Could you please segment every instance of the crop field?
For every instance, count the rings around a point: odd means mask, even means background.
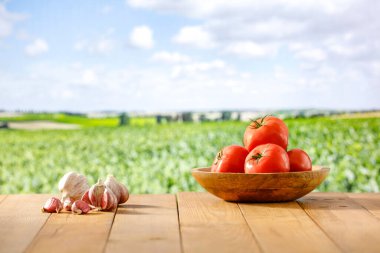
[[[108,174],[112,174],[127,185],[132,193],[173,193],[179,191],[202,191],[190,174],[191,168],[209,166],[212,162],[215,155],[221,147],[232,144],[240,144],[247,123],[239,122],[179,123],[159,125],[145,124],[122,127],[100,127],[92,121],[95,126],[74,130],[43,130],[33,131],[11,130],[0,130],[0,193],[46,193],[57,192],[58,179],[65,173],[72,170],[83,173],[87,176],[90,183],[94,183],[99,177],[104,178]],[[314,163],[331,167],[330,177],[317,190],[322,191],[348,191],[352,192],[379,191],[380,179],[380,118],[342,119],[320,118],[292,119],[286,121],[290,131],[290,141],[289,148],[301,148],[308,152]],[[117,119],[109,119],[109,125]]]

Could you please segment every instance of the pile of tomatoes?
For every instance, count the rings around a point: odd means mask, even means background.
[[[252,121],[245,131],[243,141],[244,146],[234,145],[224,147],[217,155],[211,169],[212,172],[247,173],[270,173],[287,172],[310,171],[312,168],[312,163],[310,158],[306,152],[300,149],[293,149],[287,152],[288,141],[289,135],[287,125],[280,119],[273,116],[266,116]]]

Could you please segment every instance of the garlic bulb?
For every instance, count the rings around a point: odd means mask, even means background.
[[[104,183],[115,195],[117,197],[118,203],[119,204],[125,203],[128,199],[129,197],[129,193],[127,187],[122,184],[116,181],[116,180],[112,175],[108,175]]]
[[[101,179],[99,179],[97,183],[95,185],[91,186],[89,190],[88,190],[83,194],[82,199],[84,201],[90,205],[105,211],[112,210],[116,208],[118,204],[118,202],[117,198],[111,189],[110,189],[103,183]]]
[[[84,175],[74,172],[67,172],[61,179],[58,186],[59,190],[62,194],[62,199],[63,203],[66,199],[70,199],[72,202],[81,198],[88,188],[89,188],[86,177]]]

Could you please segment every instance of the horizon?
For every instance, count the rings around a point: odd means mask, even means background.
[[[201,1],[189,1],[173,2],[166,0],[152,2],[144,0],[110,1],[72,1],[42,3],[36,0],[26,1],[0,1],[0,108],[9,111],[19,110],[88,112],[93,111],[207,111],[238,110],[235,108],[256,108],[253,110],[301,110],[309,108],[324,110],[377,110],[380,106],[380,33],[379,4],[369,1],[320,2],[316,1],[286,2],[271,0],[264,4],[253,1],[211,1],[207,6]]]
[[[295,112],[300,111],[304,112],[311,111],[331,112],[342,113],[368,112],[375,112],[380,111],[380,108],[357,109],[357,108],[348,109],[320,108],[302,108],[298,109],[286,108],[277,108],[272,109],[268,108],[264,109],[249,109],[245,108],[239,109],[215,109],[193,110],[173,110],[151,111],[137,110],[133,111],[121,110],[106,110],[108,109],[100,110],[77,111],[71,110],[22,110],[5,110],[0,108],[0,113],[12,113],[29,114],[27,113],[36,114],[41,114],[45,113],[49,114],[62,113],[83,114],[98,113],[112,114],[113,113],[140,113],[151,114],[180,113],[184,113],[188,112],[193,113],[202,113],[225,112],[249,112],[256,113],[264,112],[262,113],[271,112],[277,113],[282,112]]]

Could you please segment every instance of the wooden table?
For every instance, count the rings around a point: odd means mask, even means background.
[[[129,201],[118,208],[116,212],[96,212],[85,215],[74,215],[70,213],[49,214],[40,212],[40,208],[50,195],[0,195],[0,252],[158,252],[213,252],[217,253],[228,252],[288,252],[292,253],[299,252],[380,252],[380,194],[312,193],[296,202],[265,204],[239,204],[226,202],[206,193],[180,193],[176,195],[132,195]]]

